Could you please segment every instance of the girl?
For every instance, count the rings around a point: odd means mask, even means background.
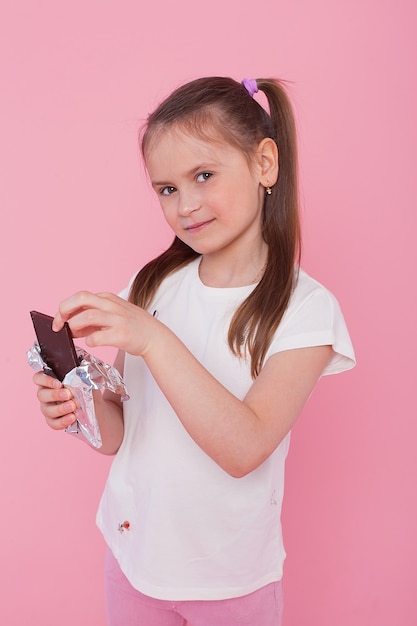
[[[106,571],[109,626],[202,626],[225,625],[278,626],[282,613],[281,584],[284,556],[280,519],[286,456],[290,430],[321,375],[347,370],[354,365],[354,354],[344,320],[334,296],[299,268],[300,240],[297,189],[297,163],[294,118],[288,98],[280,82],[270,79],[236,81],[218,77],[197,79],[173,92],[149,117],[142,139],[142,152],[152,185],[175,237],[171,247],[139,272],[122,296],[79,292],[61,303],[53,325],[57,331],[67,320],[75,337],[84,337],[88,346],[110,345],[119,348],[116,364],[125,380],[131,399],[123,405],[111,392],[95,393],[95,407],[103,441],[102,453],[116,454],[98,512],[97,522],[109,546]],[[34,376],[43,413],[52,429],[64,429],[76,420],[71,390],[41,372]],[[262,89],[268,102],[268,113],[252,96]]]

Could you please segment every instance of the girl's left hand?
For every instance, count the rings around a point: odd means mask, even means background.
[[[142,355],[147,351],[152,330],[156,328],[157,322],[148,312],[133,304],[111,293],[100,293],[96,294],[85,291],[80,291],[62,302],[52,324],[55,331],[61,330],[65,322],[69,323],[74,338],[84,337],[87,345],[91,347],[104,345],[113,346],[127,353],[138,356]]]

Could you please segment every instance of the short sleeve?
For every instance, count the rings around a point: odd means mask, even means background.
[[[130,291],[132,287],[134,281],[137,275],[137,271],[131,278],[127,286],[118,293],[118,296],[123,299],[127,301],[129,298]]]
[[[123,299],[127,301],[129,297],[130,288],[128,287],[126,287],[118,293],[118,296]]]
[[[287,310],[270,345],[266,358],[272,356],[272,354],[286,350],[324,345],[331,345],[333,349],[333,356],[323,372],[323,375],[338,373],[353,368],[356,362],[353,347],[345,321],[339,305],[335,297],[324,287],[303,272],[300,276]]]

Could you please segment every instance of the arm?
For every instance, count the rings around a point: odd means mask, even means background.
[[[285,351],[271,357],[243,400],[239,400],[204,368],[172,331],[142,309],[110,294],[91,294],[82,291],[63,302],[53,324],[57,330],[68,320],[75,337],[85,337],[88,346],[111,345],[144,359],[157,383],[185,428],[198,445],[229,474],[236,477],[243,476],[259,466],[276,448],[290,429],[303,407],[330,357],[331,346],[323,346]]]
[[[291,428],[304,406],[331,355],[331,346],[323,346],[290,350],[273,355],[267,362],[242,402],[207,372],[173,333],[164,327],[157,333],[152,346],[143,356],[156,381],[190,435],[202,449],[226,471],[233,476],[241,477],[253,470],[269,457]]]
[[[34,374],[33,380],[38,387],[37,395],[40,402],[40,407],[48,425],[55,430],[63,430],[76,421],[76,417],[74,413],[76,406],[70,389],[63,386],[61,382],[41,372]],[[123,421],[122,404],[119,396],[105,389],[103,393],[94,390],[93,394],[96,416],[98,421],[103,444],[101,448],[95,450],[103,454],[115,454],[120,446],[123,436]],[[115,361],[115,366],[122,374],[124,354],[119,351]]]

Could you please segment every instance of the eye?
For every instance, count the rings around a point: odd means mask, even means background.
[[[208,180],[213,174],[209,172],[202,172],[198,174],[196,178],[197,182],[204,182]]]
[[[159,190],[160,195],[162,195],[166,196],[170,195],[176,191],[176,188],[172,186],[165,186]]]

